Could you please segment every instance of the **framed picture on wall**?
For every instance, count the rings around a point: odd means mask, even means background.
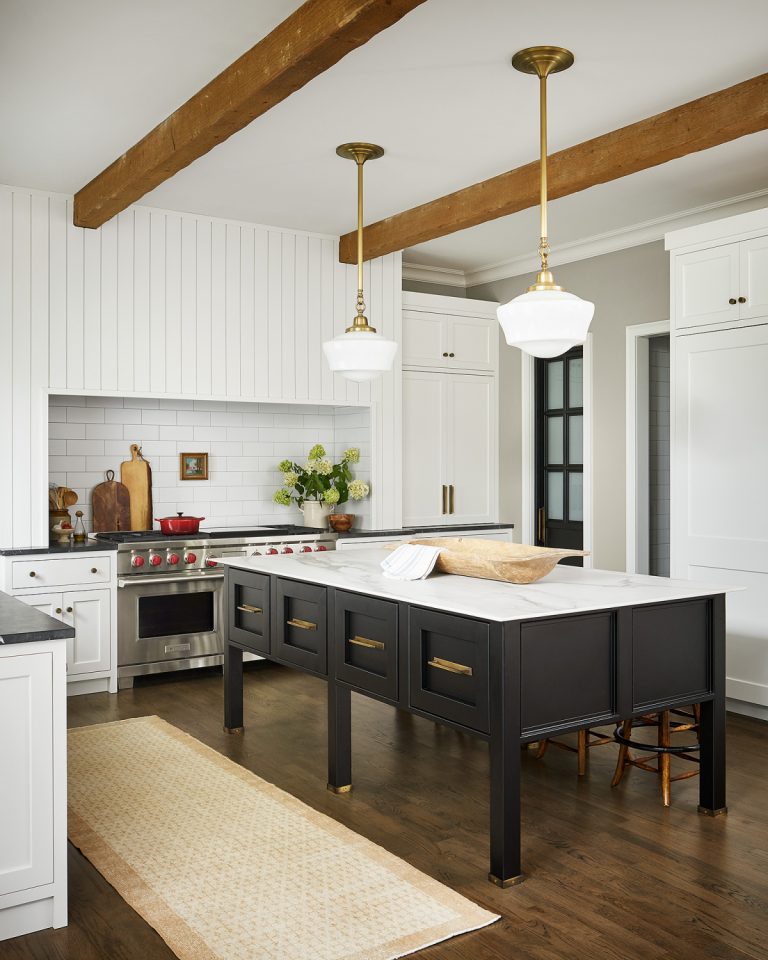
[[[190,453],[184,452],[180,454],[180,480],[208,480],[208,453]]]

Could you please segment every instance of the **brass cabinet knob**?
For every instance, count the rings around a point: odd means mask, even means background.
[[[729,304],[731,305],[735,305],[737,302],[736,298],[729,298]]]
[[[738,297],[738,302],[741,304],[743,304],[747,302],[746,298],[742,296]]]
[[[448,357],[448,353],[447,352],[443,352],[442,355],[444,357]]]
[[[61,607],[57,607],[55,611],[57,615],[62,613],[62,609]]]
[[[454,358],[455,354],[452,352],[447,355],[451,358]]]
[[[96,567],[92,567],[91,569],[91,573],[93,574],[97,574],[98,573],[98,569]]]
[[[72,613],[73,611],[73,607],[69,606],[66,608],[66,612],[68,613]]]
[[[31,578],[35,578],[36,577],[36,573],[35,571],[31,571],[30,570],[29,575]]]

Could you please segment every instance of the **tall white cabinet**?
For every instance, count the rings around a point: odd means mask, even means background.
[[[671,576],[743,586],[745,590],[729,595],[727,609],[727,694],[735,708],[768,718],[768,497],[765,490],[768,465],[768,209],[667,234],[666,245],[671,252],[672,413],[671,420]]]
[[[496,522],[498,518],[498,328],[494,303],[405,292],[403,306],[403,525],[451,525]]]

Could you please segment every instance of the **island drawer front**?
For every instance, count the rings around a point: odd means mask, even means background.
[[[617,691],[617,640],[616,617],[612,611],[568,617],[530,621],[521,625],[520,702],[522,735],[554,728],[565,724],[612,718],[616,713]]]
[[[489,625],[485,623],[457,616],[411,607],[409,619],[410,705],[440,718],[454,722],[483,733],[489,733]]]
[[[275,593],[275,606],[272,621],[272,654],[278,658],[322,676],[327,676],[327,595],[325,587],[277,578]]]
[[[392,602],[337,590],[335,594],[335,618],[334,639],[336,656],[335,674],[338,679],[362,689],[394,701],[398,699],[398,605]]]
[[[634,711],[661,703],[682,702],[689,698],[689,702],[697,702],[697,696],[706,696],[712,692],[711,668],[711,602],[705,598],[646,607],[638,607],[633,610],[633,687],[632,698]]]
[[[81,557],[53,558],[45,557],[11,561],[11,582],[14,590],[29,588],[38,589],[64,586],[108,583],[110,579],[110,557]]]
[[[228,584],[229,639],[250,648],[255,652],[268,654],[270,650],[270,603],[269,576],[253,572],[230,568],[228,575]]]

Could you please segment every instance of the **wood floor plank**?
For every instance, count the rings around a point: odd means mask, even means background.
[[[663,809],[654,776],[632,769],[616,790],[609,787],[616,754],[612,745],[591,750],[589,778],[579,782],[572,753],[551,750],[539,761],[531,750],[523,754],[523,862],[528,878],[523,885],[500,891],[485,880],[488,852],[488,751],[486,743],[363,698],[353,696],[353,792],[339,797],[325,790],[325,684],[320,680],[272,665],[245,673],[245,736],[231,737],[222,732],[222,679],[214,670],[146,682],[116,696],[98,694],[68,700],[70,726],[156,714],[485,907],[503,915],[500,923],[412,955],[422,960],[768,960],[768,826],[765,797],[768,775],[768,725],[739,716],[729,715],[729,816],[712,819],[697,815],[698,785],[696,778],[674,784],[672,808]],[[118,895],[77,851],[70,848],[70,926],[0,943],[1,960],[168,960],[173,956],[160,938]]]

